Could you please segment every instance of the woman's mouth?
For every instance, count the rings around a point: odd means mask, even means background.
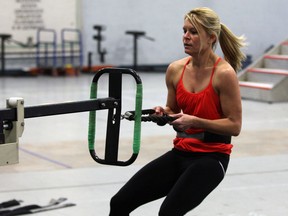
[[[184,43],[184,48],[188,48],[192,47],[192,45]]]

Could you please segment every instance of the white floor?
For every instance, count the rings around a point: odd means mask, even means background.
[[[160,127],[152,123],[142,123],[142,147],[138,159],[133,165],[126,167],[116,167],[99,165],[90,158],[87,145],[87,136],[88,114],[84,113],[30,119],[26,120],[25,130],[20,142],[20,164],[0,167],[0,202],[15,199],[24,200],[23,205],[33,204],[46,205],[51,198],[65,197],[77,206],[33,215],[63,215],[76,216],[108,215],[110,198],[141,166],[171,148],[174,131],[168,126]],[[227,175],[221,185],[198,207],[186,215],[197,216],[288,216],[288,107],[288,103],[268,104],[259,102],[243,101],[243,123],[242,134],[232,140],[235,145]],[[75,100],[85,100],[89,98],[89,90],[92,76],[82,75],[78,77],[0,78],[0,109],[5,108],[6,98],[17,96],[24,97],[26,106],[46,103],[54,103]],[[150,108],[156,105],[164,105],[166,96],[164,74],[158,73],[140,73],[143,82],[144,92],[143,108]],[[134,92],[134,85],[132,81],[124,80],[123,110],[133,110]],[[131,214],[137,216],[156,216],[162,200],[160,200],[141,207]],[[130,150],[129,142],[132,131],[130,122],[123,122],[121,129],[121,139],[125,143],[121,149],[125,152]],[[96,136],[99,146],[104,138],[106,128],[103,117],[99,115],[99,122]],[[100,87],[100,94],[107,92],[105,85]]]

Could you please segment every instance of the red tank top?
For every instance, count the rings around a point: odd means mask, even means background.
[[[213,67],[209,83],[205,89],[200,92],[196,93],[192,93],[186,90],[183,83],[183,77],[186,67],[190,63],[190,58],[185,65],[176,89],[176,98],[178,106],[182,111],[183,113],[196,116],[201,118],[213,120],[216,119],[220,119],[222,116],[222,112],[219,95],[215,91],[212,85],[212,80],[216,67],[221,60],[219,57]],[[230,154],[233,146],[232,144],[203,142],[202,140],[194,138],[187,137],[183,138],[177,137],[174,140],[174,145],[176,149],[192,152],[218,152],[228,154]],[[188,134],[192,134],[201,133],[205,130],[199,129],[191,128],[185,131]]]

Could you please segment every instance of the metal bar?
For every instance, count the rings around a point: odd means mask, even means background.
[[[44,105],[33,107],[29,107],[25,108],[24,114],[24,118],[42,117],[43,116],[57,115],[73,113],[78,112],[84,112],[94,110],[106,109],[115,107],[115,102],[119,102],[113,98],[106,98],[104,99],[99,99],[83,101],[62,103],[58,104]]]
[[[119,139],[121,112],[121,103],[120,105],[122,90],[122,73],[109,73],[109,97],[111,97],[119,99],[119,106],[115,109],[109,109],[107,124],[106,138],[105,159],[106,161],[113,162],[118,161],[118,160]]]
[[[114,108],[118,106],[119,103],[120,105],[120,100],[112,98],[101,98],[103,99],[98,99],[82,101],[70,102],[54,104],[48,104],[36,106],[26,107],[24,109],[24,118],[31,118],[48,116],[66,114],[80,112],[84,112],[88,111],[105,109]],[[5,121],[16,121],[17,119],[16,108],[11,108],[13,109],[6,109],[0,110],[0,120]]]
[[[6,120],[10,121],[8,120],[14,121],[12,120],[17,120],[17,115],[16,108],[12,108],[14,109],[6,109],[0,110],[0,120],[4,121]],[[1,121],[0,123],[1,125]]]

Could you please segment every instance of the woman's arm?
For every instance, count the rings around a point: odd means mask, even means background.
[[[175,114],[180,112],[180,110],[178,106],[177,107],[176,96],[176,88],[179,78],[179,71],[178,73],[179,67],[179,63],[175,62],[169,65],[166,72],[166,80],[167,94],[166,107],[164,108],[158,106],[154,108],[157,115],[170,114]]]

